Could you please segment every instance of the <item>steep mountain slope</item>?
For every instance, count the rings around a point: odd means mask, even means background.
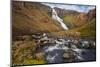
[[[96,37],[96,9],[92,9],[94,10],[91,10],[87,13],[88,19],[87,23],[78,29],[79,32],[81,32],[81,36],[84,37],[89,37],[95,39]]]
[[[59,16],[63,19],[65,24],[70,28],[74,28],[79,27],[85,24],[86,24],[86,23],[88,20],[88,14],[87,13],[83,13],[73,10],[68,10],[55,7],[55,9]]]
[[[95,18],[93,19],[89,22],[83,26],[77,29],[78,32],[81,32],[81,36],[84,37],[91,38],[95,39],[96,37],[96,19]]]
[[[71,28],[81,27],[82,26],[88,23],[88,22],[92,22],[90,21],[96,17],[96,9],[93,9],[91,10],[87,13],[80,13],[76,14],[66,15],[64,18],[64,22]]]
[[[41,4],[37,3],[24,2],[20,2],[14,1],[13,3],[12,12],[12,16],[13,20],[12,18],[13,35],[19,35],[20,34],[21,35],[37,33],[40,32],[38,33],[42,32],[40,33],[45,32],[59,31],[63,29],[59,26],[60,25],[55,22],[55,20],[54,22],[48,14],[48,11],[46,11],[50,8],[47,6],[45,6]],[[43,9],[44,8],[46,9]]]
[[[72,10],[68,10],[55,7],[54,9],[55,9],[59,16],[63,19],[63,17],[65,17],[67,15],[75,15],[79,14],[79,12]]]
[[[91,20],[96,17],[96,8],[94,9],[89,11],[87,14],[89,18],[88,20]]]
[[[81,26],[85,24],[86,24],[86,23],[88,19],[88,18],[87,14],[83,13],[80,13],[76,15],[71,14],[73,15],[66,15],[64,18],[64,22],[69,25],[70,28],[80,27]]]

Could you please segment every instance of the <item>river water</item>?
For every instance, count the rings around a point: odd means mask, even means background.
[[[94,49],[79,49],[75,47],[76,48],[68,48],[67,46],[63,45],[59,44],[61,45],[57,44],[52,44],[54,45],[45,46],[43,49],[46,54],[46,59],[47,63],[61,63],[68,62],[68,60],[64,59],[63,56],[64,53],[69,50],[73,50],[74,51],[76,55],[75,60],[74,62],[85,61],[95,61],[96,57],[95,54],[96,56],[96,50]]]

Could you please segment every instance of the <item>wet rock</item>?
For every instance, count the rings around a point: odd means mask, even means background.
[[[56,40],[55,39],[55,43],[58,44],[65,44],[65,43],[59,40],[60,41]]]
[[[72,62],[75,61],[75,56],[76,58],[75,52],[71,50],[68,51],[63,54],[63,58],[68,62]]]
[[[83,41],[82,43],[82,47],[85,48],[89,48],[89,42],[87,41]]]
[[[80,48],[85,48],[85,49],[90,47],[89,42],[90,41],[79,41],[77,47]]]
[[[41,39],[41,36],[39,35],[32,35],[32,38],[36,40]]]
[[[36,52],[38,53],[34,53],[34,59],[35,59],[39,60],[44,58],[45,56],[45,52]]]
[[[90,41],[89,45],[90,47],[88,48],[96,48],[96,43],[94,41]]]

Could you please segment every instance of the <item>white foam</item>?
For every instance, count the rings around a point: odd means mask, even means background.
[[[81,56],[77,55],[77,58],[80,60],[84,60]]]
[[[58,45],[57,44],[54,46],[47,46],[49,47],[45,50],[46,52],[56,50],[54,49],[59,49]]]
[[[50,52],[58,49],[58,50],[62,49],[63,50],[68,50],[69,48],[63,45],[57,44],[53,45],[55,46],[50,46],[46,47],[45,53],[46,52]]]
[[[57,15],[57,13],[53,7],[52,9],[52,18],[60,23],[63,28],[63,29],[68,30],[68,27],[64,24],[62,19]]]
[[[56,56],[58,56],[57,52],[55,56],[48,55],[47,57],[47,61],[48,60],[52,63],[54,60]]]

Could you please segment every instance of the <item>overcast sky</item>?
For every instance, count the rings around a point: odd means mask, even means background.
[[[95,8],[95,6],[89,5],[78,5],[66,4],[59,4],[47,3],[41,3],[49,6],[52,8],[56,7],[69,10],[75,10],[79,12],[85,12],[86,13],[90,10]]]

